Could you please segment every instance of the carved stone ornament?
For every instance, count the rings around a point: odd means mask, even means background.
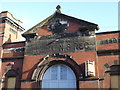
[[[69,25],[69,23],[67,21],[60,18],[56,18],[52,20],[51,21],[48,27],[48,30],[53,32],[53,34],[59,33],[57,34],[62,33],[66,30],[67,30],[67,29]]]

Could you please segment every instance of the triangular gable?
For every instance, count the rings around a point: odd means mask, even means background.
[[[76,24],[81,25],[81,26],[90,28],[91,26],[95,29],[98,30],[98,25],[84,20],[78,19],[74,17],[63,14],[61,12],[57,12],[57,10],[55,13],[47,18],[41,22],[34,26],[30,29],[24,33],[23,32],[23,36],[27,35],[28,34],[35,34],[37,30],[39,30],[45,26],[49,25],[50,23],[54,23],[52,21],[57,18],[60,18],[65,19]],[[57,27],[57,29],[58,29],[58,28]],[[46,32],[46,31],[45,30],[45,32]]]

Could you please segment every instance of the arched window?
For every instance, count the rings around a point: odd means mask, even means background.
[[[54,65],[48,68],[44,74],[43,77],[42,82],[42,86],[43,90],[45,88],[76,88],[76,77],[72,69],[66,65],[62,64],[57,64],[59,65]]]

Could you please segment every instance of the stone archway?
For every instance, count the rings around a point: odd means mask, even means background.
[[[42,58],[42,61],[41,59],[37,66],[34,70],[32,76],[32,78],[31,79],[36,81],[36,85],[38,85],[35,87],[40,88],[42,88],[42,80],[44,76],[44,75],[49,68],[55,65],[61,65],[61,64],[66,66],[70,68],[70,71],[71,69],[73,73],[74,72],[76,79],[76,88],[79,88],[79,76],[81,72],[80,67],[72,58],[71,56],[67,55],[55,54],[51,54],[53,55],[47,55],[46,57]]]

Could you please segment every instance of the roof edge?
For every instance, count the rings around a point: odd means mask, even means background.
[[[116,31],[113,31],[101,32],[96,33],[96,35],[106,34],[115,33],[120,33],[120,30]]]

